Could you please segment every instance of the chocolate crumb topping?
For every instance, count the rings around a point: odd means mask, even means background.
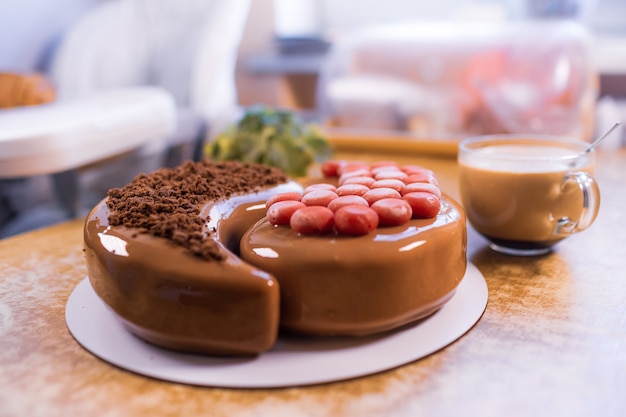
[[[285,174],[277,168],[255,164],[247,164],[237,161],[228,161],[216,163],[207,161],[195,162],[189,161],[175,168],[162,168],[150,174],[140,174],[124,187],[110,189],[108,193],[107,205],[110,211],[109,224],[113,226],[123,226],[137,229],[138,233],[146,233],[159,237],[167,238],[176,244],[184,247],[192,254],[207,260],[221,260],[224,256],[217,242],[208,235],[214,231],[206,231],[203,226],[210,218],[201,218],[200,211],[206,202],[226,199],[235,194],[243,194],[256,191],[263,187],[276,185],[287,181]]]

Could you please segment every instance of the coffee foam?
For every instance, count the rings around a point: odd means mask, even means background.
[[[577,153],[573,150],[555,146],[548,146],[499,145],[472,150],[472,154],[464,154],[461,159],[462,164],[486,170],[502,172],[523,173],[541,173],[566,171],[575,168],[580,168],[585,165],[585,158],[577,158]]]

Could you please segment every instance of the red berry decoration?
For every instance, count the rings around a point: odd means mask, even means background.
[[[441,194],[440,188],[435,185],[430,183],[412,183],[404,186],[400,191],[403,196],[406,194],[413,192],[429,192],[435,195],[440,198]]]
[[[400,167],[401,170],[408,175],[417,174],[427,174],[434,175],[434,173],[432,170],[416,165],[404,165]]]
[[[359,170],[350,171],[345,173],[340,176],[338,181],[339,185],[341,185],[345,183],[348,179],[356,177],[372,177],[372,175],[370,171],[365,169],[357,169]]]
[[[412,216],[412,209],[408,202],[401,199],[393,198],[388,198],[379,200],[373,203],[370,207],[378,214],[379,220],[379,224],[382,226],[396,226],[401,225],[409,221]]]
[[[336,188],[334,185],[326,183],[316,183],[318,184],[313,184],[308,186],[304,189],[303,194],[304,195],[312,191],[321,190],[329,190],[335,192]]]
[[[413,192],[404,195],[402,198],[411,206],[413,214],[412,218],[428,218],[435,217],[439,211],[441,206],[440,199],[434,194],[427,192]]]
[[[399,192],[393,189],[389,188],[375,188],[365,193],[363,196],[371,206],[375,201],[385,198],[402,198]]]
[[[329,190],[314,190],[302,196],[301,202],[308,206],[320,206],[327,207],[330,202],[339,196],[333,191]]]
[[[430,183],[435,185],[439,185],[434,175],[429,173],[414,173],[403,179],[406,185],[407,184],[418,182],[425,183]]]
[[[341,164],[341,161],[326,161],[321,164],[321,170],[322,174],[326,177],[335,177],[339,176],[338,171]]]
[[[289,223],[292,229],[298,233],[307,234],[323,234],[331,231],[334,225],[334,213],[326,207],[318,206],[311,206],[298,209],[292,215]]]
[[[380,180],[376,180],[370,187],[371,189],[380,188],[390,188],[400,192],[405,185],[406,184],[399,179],[382,179]]]
[[[285,200],[276,202],[269,207],[266,214],[268,221],[273,225],[278,225],[289,224],[293,213],[299,209],[306,207],[305,205],[299,201],[289,200]]]
[[[382,165],[370,168],[372,173],[374,177],[375,176],[383,172],[390,171],[397,172],[401,172],[396,163],[392,165]]]
[[[369,188],[376,181],[374,178],[367,176],[357,176],[355,177],[351,177],[342,182],[341,186],[351,184],[356,184],[363,185]]]
[[[277,202],[282,201],[286,201],[290,200],[295,201],[300,201],[302,196],[300,193],[294,192],[287,192],[285,193],[277,194],[270,197],[266,202],[266,209],[269,209],[270,206]]]
[[[362,196],[371,189],[367,186],[362,184],[354,184],[344,184],[337,188],[336,192],[339,197],[349,195],[355,195]]]
[[[370,163],[370,167],[373,171],[374,170],[378,168],[385,167],[390,167],[397,168],[398,164],[394,161],[378,161]]]
[[[289,225],[295,232],[303,234],[323,234],[334,230],[340,234],[356,236],[367,234],[379,227],[398,226],[409,222],[411,218],[431,218],[437,216],[441,206],[441,194],[436,177],[432,171],[416,165],[399,165],[392,161],[383,161],[369,165],[363,162],[329,161],[321,165],[322,173],[327,177],[334,177],[340,186],[324,183],[313,184],[306,187],[302,194],[292,192],[275,195],[266,202],[268,221],[274,225]]]
[[[402,180],[408,176],[407,174],[399,170],[383,170],[376,174],[375,175],[374,179],[379,180],[394,179],[398,180]]]
[[[342,161],[338,169],[338,176],[340,176],[348,172],[352,172],[353,171],[362,169],[369,170],[370,167],[367,163],[359,161],[352,161],[348,162],[346,161]]]
[[[346,196],[341,196],[335,199],[329,203],[328,207],[331,211],[336,212],[340,208],[349,205],[361,205],[366,207],[370,207],[368,203],[363,197],[355,195],[344,195]]]
[[[376,229],[378,225],[379,219],[377,214],[372,208],[359,205],[350,205],[339,208],[335,214],[335,226],[338,232],[342,234],[353,235],[353,236],[364,235]]]

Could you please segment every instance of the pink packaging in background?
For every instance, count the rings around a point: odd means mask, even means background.
[[[591,36],[579,23],[563,20],[543,20],[505,23],[475,22],[468,23],[456,22],[437,23],[419,22],[402,25],[371,27],[341,38],[335,43],[323,68],[318,86],[318,99],[323,120],[331,126],[409,131],[419,136],[448,138],[479,134],[506,133],[538,133],[570,136],[588,141],[593,134],[595,107],[598,91],[598,76],[592,59]]]

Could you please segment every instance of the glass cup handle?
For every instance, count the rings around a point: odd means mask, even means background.
[[[579,232],[590,226],[594,221],[599,211],[600,201],[600,193],[598,185],[594,178],[586,172],[570,172],[565,175],[560,186],[562,190],[568,182],[575,181],[582,193],[583,197],[583,205],[580,217],[577,221],[573,220],[568,217],[561,217],[558,221],[553,234],[563,236]]]

